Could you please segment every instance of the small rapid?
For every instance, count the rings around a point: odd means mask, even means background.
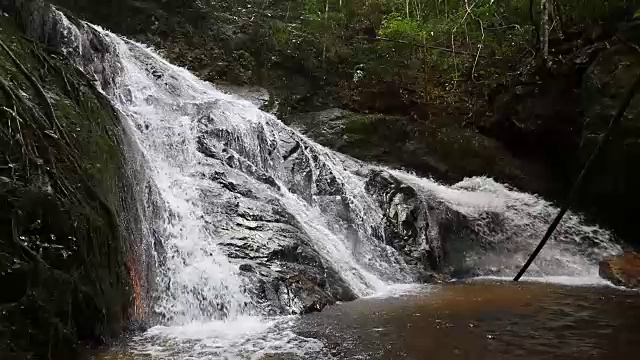
[[[152,190],[139,195],[149,221],[147,242],[154,264],[153,282],[149,287],[151,330],[130,340],[133,353],[165,358],[256,358],[269,352],[322,353],[322,343],[292,333],[290,315],[320,310],[328,304],[364,297],[410,291],[408,285],[424,281],[428,267],[456,276],[510,276],[524,260],[558,209],[536,196],[523,194],[485,177],[471,178],[451,187],[403,172],[366,164],[320,146],[247,101],[225,93],[183,69],[170,64],[151,49],[90,24],[70,21],[56,9],[46,8],[32,14],[32,35],[62,50],[108,96],[144,157],[146,176]],[[570,214],[532,269],[531,276],[562,276],[576,279],[597,275],[597,259],[621,251],[608,231],[588,225],[576,214]]]

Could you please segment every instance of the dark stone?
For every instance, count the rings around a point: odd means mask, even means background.
[[[255,272],[255,271],[254,267],[250,264],[242,264],[239,266],[239,270],[245,272]]]
[[[131,144],[113,107],[88,78],[58,54],[29,39],[46,40],[50,46],[60,45],[59,20],[49,16],[51,8],[41,2],[1,1],[0,8],[13,16],[0,16],[0,40],[9,48],[16,61],[5,50],[0,50],[0,77],[2,81],[0,107],[14,111],[19,117],[20,126],[16,127],[11,115],[1,110],[0,138],[0,276],[3,293],[0,297],[0,358],[8,352],[24,354],[24,358],[75,358],[79,353],[79,342],[100,346],[126,329],[127,320],[146,321],[145,310],[136,307],[146,301],[146,293],[153,285],[142,263],[147,254],[140,242],[144,230],[137,201],[139,194],[145,192],[146,180],[128,160],[138,155],[129,148]],[[96,50],[95,56],[103,56],[106,51],[95,32],[88,31],[86,39]],[[20,28],[16,21],[22,12],[28,14],[27,28]],[[54,121],[46,102],[56,110],[54,132],[50,124]],[[42,93],[32,84],[36,80],[42,88]]]
[[[551,69],[523,76],[523,82],[495,97],[492,122],[477,125],[483,133],[498,139],[516,154],[544,164],[557,187],[537,192],[559,200],[565,197],[608,126],[631,84],[640,72],[640,62],[635,48],[628,43],[637,29],[618,34],[618,38],[627,37],[627,42],[609,38],[616,32],[585,43],[568,43],[570,50]],[[634,210],[640,191],[636,185],[640,179],[640,174],[635,163],[640,153],[639,141],[640,135],[640,102],[637,96],[632,102],[618,130],[613,135],[613,140],[603,150],[583,185],[576,207],[598,221],[616,230],[619,235],[631,241],[635,240]],[[532,187],[524,186],[525,190],[532,191]]]
[[[615,285],[622,286],[633,289],[640,289],[640,254],[632,251],[628,251],[623,254],[624,255],[609,257],[600,262],[599,273],[601,277],[610,281]]]
[[[207,217],[218,219],[215,227],[227,241],[220,245],[232,263],[237,263],[242,275],[248,277],[250,282],[258,285],[250,289],[253,298],[257,300],[262,312],[268,314],[299,314],[319,310],[335,302],[353,300],[355,296],[349,287],[335,270],[325,264],[325,261],[312,246],[312,241],[293,215],[288,212],[278,198],[268,192],[257,192],[251,197],[245,197],[242,191],[237,191],[243,184],[242,176],[236,176],[233,171],[219,172],[214,171],[209,178],[218,183],[224,182],[236,184],[235,191],[230,191],[228,186],[215,187],[202,189],[202,196],[206,205]],[[235,232],[231,229],[243,229]]]
[[[442,253],[439,239],[430,238],[427,233],[430,225],[428,218],[429,205],[417,193],[415,189],[403,183],[387,172],[380,170],[372,170],[366,182],[365,188],[368,193],[376,198],[378,204],[384,213],[384,238],[389,245],[400,252],[408,264],[416,264],[424,270],[438,270],[441,266]]]

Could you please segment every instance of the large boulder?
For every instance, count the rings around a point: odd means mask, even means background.
[[[206,217],[217,220],[210,230],[224,240],[219,245],[232,264],[237,266],[247,285],[247,291],[255,302],[261,313],[273,315],[306,313],[320,310],[339,301],[351,301],[357,297],[342,277],[314,247],[314,241],[308,232],[283,200],[281,192],[286,190],[296,195],[309,204],[340,202],[341,184],[336,181],[335,177],[309,145],[289,130],[282,128],[276,129],[278,144],[270,138],[272,129],[260,127],[253,128],[252,138],[241,139],[221,118],[206,116],[201,119],[198,151],[209,158],[205,172],[200,175],[210,186],[201,189]],[[284,172],[278,182],[272,165],[274,161],[281,162],[278,169]]]
[[[277,315],[286,314],[299,314],[318,311],[338,301],[349,301],[355,299],[355,295],[341,277],[314,248],[312,240],[307,234],[299,222],[278,199],[255,191],[243,180],[221,173],[208,177],[212,181],[211,188],[203,190],[203,196],[207,198],[206,215],[213,219],[218,219],[218,228],[228,228],[215,232],[226,241],[219,244],[231,263],[238,266],[241,276],[247,280],[247,290],[252,296],[263,314]],[[220,221],[230,222],[221,227]]]
[[[135,195],[144,190],[145,182],[127,164],[125,150],[129,145],[123,125],[106,98],[83,73],[69,64],[64,57],[30,40],[11,16],[0,16],[0,134],[0,280],[3,291],[0,297],[0,358],[9,357],[11,352],[21,358],[75,358],[80,341],[100,344],[110,337],[117,336],[126,326],[129,319],[141,319],[144,315],[143,296],[147,285],[143,251],[139,246],[143,231]],[[15,16],[16,4],[28,6],[31,2],[2,1],[0,10]]]
[[[640,253],[628,251],[623,254],[624,255],[608,257],[600,262],[600,268],[599,272],[601,277],[610,281],[615,285],[622,286],[634,289],[640,289]]]
[[[497,179],[534,192],[548,192],[551,185],[544,171],[528,162],[519,160],[512,156],[503,145],[469,128],[465,128],[448,118],[421,119],[416,117],[358,113],[334,108],[322,111],[299,114],[285,118],[285,122],[298,129],[306,135],[323,145],[361,160],[398,168],[410,169],[423,176],[432,177],[445,182],[454,183],[468,177],[484,174],[490,174]]]
[[[395,249],[404,257],[405,261],[416,269],[423,282],[445,277],[463,278],[492,275],[497,276],[511,276],[517,272],[532,250],[532,246],[547,229],[549,220],[557,213],[557,209],[550,204],[534,196],[517,192],[488,178],[468,179],[450,187],[395,171],[376,169],[369,171],[365,190],[375,199],[383,214],[380,233],[378,239]],[[612,240],[611,234],[605,230],[585,225],[580,217],[569,213],[551,241],[537,259],[529,274],[533,276],[554,275],[578,276],[592,270],[603,254],[613,254],[621,250]]]
[[[429,205],[417,192],[414,188],[402,182],[387,172],[380,170],[372,170],[365,184],[366,191],[374,197],[384,214],[382,239],[388,245],[400,252],[409,264],[417,265],[424,270],[438,270],[442,260],[442,251],[439,240],[428,236],[429,224],[428,217]]]

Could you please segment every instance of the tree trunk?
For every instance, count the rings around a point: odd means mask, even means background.
[[[323,40],[322,62],[323,73],[325,70],[326,50],[326,40],[327,35],[326,34],[328,31],[327,27],[328,19],[329,0],[326,0],[325,3],[324,25],[325,29],[325,34]]]
[[[549,30],[549,0],[541,0],[541,9],[540,32],[540,52],[541,58],[545,66],[550,65],[548,64],[549,56],[548,58]]]

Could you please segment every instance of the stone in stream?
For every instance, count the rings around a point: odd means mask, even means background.
[[[419,265],[422,269],[437,269],[441,261],[442,253],[438,239],[430,238],[427,233],[429,228],[428,213],[428,204],[419,196],[414,188],[405,184],[388,172],[379,170],[371,170],[365,186],[367,192],[374,197],[384,214],[383,233],[382,237],[387,244],[400,252],[409,264]]]
[[[601,261],[599,271],[600,276],[610,281],[616,285],[634,289],[640,289],[640,253],[629,251],[625,251],[624,255],[608,257]]]

